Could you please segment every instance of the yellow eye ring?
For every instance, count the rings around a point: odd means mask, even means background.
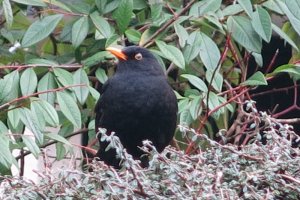
[[[137,53],[135,56],[136,61],[137,60],[141,60],[143,57],[141,53]]]

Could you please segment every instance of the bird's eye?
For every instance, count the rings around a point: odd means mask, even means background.
[[[135,56],[136,61],[137,60],[141,60],[143,57],[141,53],[137,53]]]

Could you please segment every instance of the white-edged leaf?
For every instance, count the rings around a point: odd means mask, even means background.
[[[68,93],[64,92],[57,92],[57,100],[59,105],[62,112],[65,116],[75,127],[80,128],[81,126],[81,113],[75,101],[74,100]]]
[[[194,75],[188,74],[182,74],[181,77],[185,78],[194,86],[201,91],[206,92],[208,91],[207,87],[203,80],[202,80],[198,77]]]
[[[35,158],[39,158],[38,157],[41,151],[40,150],[34,139],[30,138],[32,137],[27,135],[22,135],[22,139],[24,143],[28,149],[34,156]]]
[[[89,92],[88,85],[89,87],[89,80],[87,75],[85,71],[81,68],[77,70],[73,75],[74,84],[85,84],[85,86],[74,87],[73,89],[78,100],[81,105],[83,105],[85,102],[88,96]]]
[[[27,30],[23,38],[21,43],[23,47],[28,47],[44,39],[52,33],[55,28],[61,19],[62,19],[63,15],[59,14],[55,15],[47,16],[40,20],[35,21]]]
[[[160,41],[156,41],[156,43],[161,52],[164,56],[166,58],[172,62],[177,66],[182,69],[186,68],[185,67],[185,61],[183,56],[180,50],[174,46],[170,45],[168,45],[164,42]]]

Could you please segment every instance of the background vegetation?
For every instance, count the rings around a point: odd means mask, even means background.
[[[299,123],[299,114],[292,117],[286,114],[299,111],[298,100],[299,59],[300,35],[300,3],[296,0],[232,0],[227,1],[215,0],[189,1],[179,0],[175,1],[137,0],[89,0],[81,1],[35,0],[0,0],[0,79],[0,175],[10,174],[11,165],[18,166],[22,175],[24,164],[19,166],[17,162],[30,153],[38,157],[45,146],[56,142],[57,161],[72,153],[72,145],[65,139],[73,135],[80,134],[86,135],[83,145],[88,145],[95,137],[93,108],[100,95],[98,89],[114,72],[114,58],[104,49],[111,45],[141,45],[151,50],[162,65],[177,96],[179,106],[178,121],[179,127],[176,133],[177,148],[199,157],[201,151],[216,145],[213,141],[217,141],[221,146],[231,142],[235,148],[260,141],[267,144],[268,131],[286,136],[286,132],[277,123]],[[274,117],[279,118],[283,116],[288,119],[277,119],[275,124],[273,117],[267,119],[276,125],[266,124],[266,115],[258,110],[253,98],[257,87],[261,88],[278,78],[280,74],[286,74],[292,84],[281,89],[292,91],[290,98],[293,102],[281,111],[276,110],[270,113]],[[287,62],[278,65],[276,60],[282,52],[275,52],[270,55],[271,59],[267,62],[262,48],[275,37],[283,39],[286,45],[291,51]],[[297,147],[299,143],[296,135],[289,134],[287,146]],[[49,127],[59,127],[59,134],[49,133]],[[26,126],[32,132],[34,137],[23,134]],[[14,149],[22,150],[17,158],[11,154]],[[263,94],[273,95],[277,90],[271,89]],[[299,177],[293,179],[299,187]],[[184,131],[188,126],[192,131]],[[263,184],[255,188],[267,187]],[[293,127],[286,126],[289,132]],[[276,19],[280,19],[283,23],[278,23]],[[205,135],[209,137],[199,141]],[[234,149],[237,156],[239,149]],[[299,156],[299,152],[292,158]],[[277,84],[284,83],[279,80]]]

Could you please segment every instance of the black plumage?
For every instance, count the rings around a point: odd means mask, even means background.
[[[97,131],[99,127],[107,129],[108,133],[112,131],[116,133],[124,147],[135,159],[139,159],[143,152],[137,147],[142,145],[143,140],[150,140],[160,153],[168,145],[175,133],[177,114],[177,101],[174,93],[168,82],[160,64],[151,52],[143,47],[131,46],[120,50],[113,48],[106,49],[116,56],[119,60],[115,74],[103,85],[101,97],[96,106],[95,111],[96,114],[95,127]],[[105,151],[108,142],[102,142],[99,137],[100,148],[96,156],[108,164],[119,168],[120,160],[116,158],[116,153],[114,149]]]

